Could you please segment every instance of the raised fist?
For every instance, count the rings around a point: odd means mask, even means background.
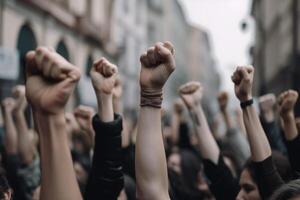
[[[221,111],[224,111],[226,109],[228,102],[229,97],[228,99],[228,93],[224,91],[225,92],[220,92],[218,96],[218,100],[219,106]]]
[[[297,101],[298,97],[298,92],[293,90],[289,90],[280,94],[277,100],[278,102],[279,108],[279,112],[282,117],[287,114],[293,113],[294,107]]]
[[[259,106],[262,112],[267,113],[265,112],[273,111],[274,106],[276,103],[276,98],[274,94],[272,93],[264,95],[260,97],[259,98]]]
[[[102,58],[94,63],[90,73],[92,80],[92,82],[93,86],[97,93],[99,92],[102,93],[108,94],[112,94],[115,84],[118,71],[117,67],[106,59]]]
[[[2,101],[2,105],[3,111],[10,113],[12,113],[15,108],[16,104],[16,102],[13,98],[9,97],[7,98],[6,98]]]
[[[80,127],[83,131],[93,131],[92,124],[92,119],[95,113],[94,109],[90,107],[81,105],[74,110],[74,114],[77,121]]]
[[[180,87],[179,90],[179,94],[181,98],[182,98],[188,109],[190,109],[194,108],[200,104],[201,104],[201,100],[203,95],[203,88],[199,82],[188,82]]]
[[[179,116],[183,111],[184,109],[184,105],[181,99],[176,99],[174,102],[173,106],[174,108],[175,114],[176,112]]]
[[[65,116],[66,120],[66,124],[67,132],[69,135],[70,137],[73,133],[74,134],[80,133],[80,127],[73,113],[66,113]]]
[[[12,95],[16,100],[16,104],[15,111],[24,111],[26,109],[27,105],[27,101],[25,95],[25,86],[23,85],[18,85],[14,87],[12,91]]]
[[[76,84],[80,78],[80,70],[76,67],[70,63],[57,53],[49,48],[44,47],[40,47],[35,51],[30,51],[26,56],[26,96],[29,103],[30,103],[34,110],[40,111],[49,114],[54,114],[63,113],[65,105],[67,102],[69,97],[72,93],[74,89]]]
[[[142,90],[161,90],[171,73],[175,70],[175,66],[174,51],[172,44],[169,42],[162,43],[158,42],[155,46],[148,49],[145,53],[141,55],[140,59],[141,63],[140,84]]]
[[[237,67],[236,71],[233,74],[231,78],[235,86],[235,91],[236,97],[241,101],[239,102],[244,102],[248,100],[252,99],[252,86],[254,73],[254,69],[253,66],[244,66],[242,67]]]

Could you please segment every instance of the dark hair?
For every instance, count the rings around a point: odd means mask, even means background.
[[[298,179],[299,180],[295,180],[283,185],[277,190],[275,192],[270,199],[271,200],[286,200],[297,197],[300,197],[300,180]]]

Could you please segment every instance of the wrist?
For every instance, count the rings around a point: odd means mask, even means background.
[[[142,107],[146,107],[161,108],[162,100],[163,100],[162,95],[163,95],[162,90],[163,89],[156,89],[148,88],[150,89],[142,88],[141,87],[140,98],[140,106]]]
[[[289,112],[284,113],[280,115],[282,119],[284,122],[284,123],[293,121],[294,120],[295,120],[294,112],[293,111],[289,111]]]
[[[254,98],[253,97],[250,93],[249,95],[246,95],[239,98],[240,102],[245,102],[250,100]]]

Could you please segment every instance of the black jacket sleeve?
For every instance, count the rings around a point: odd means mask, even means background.
[[[275,121],[271,122],[266,122],[263,120],[261,120],[262,125],[265,132],[268,140],[272,149],[276,150],[280,152],[285,155],[287,155],[287,151],[286,147],[284,143],[284,141],[280,132],[280,130],[276,124]]]
[[[208,178],[211,182],[209,186],[211,191],[214,195],[217,200],[235,200],[237,195],[239,191],[239,187],[238,182],[233,176],[229,169],[225,164],[222,155],[220,155],[217,166],[214,163],[207,159],[203,160],[205,173]]]
[[[86,189],[85,200],[95,200],[104,199],[115,200],[118,196],[124,185],[124,179],[122,169],[122,155],[121,142],[122,120],[121,116],[117,115],[114,116],[114,121],[107,123],[102,122],[96,114],[93,119],[93,127],[95,131],[95,143],[93,161],[92,168],[87,185]]]
[[[300,172],[300,159],[298,154],[300,151],[300,136],[298,133],[298,136],[294,139],[290,141],[285,141],[288,153],[289,160],[294,174],[295,178],[299,178]]]
[[[284,184],[284,183],[279,174],[277,170],[273,161],[272,156],[270,156],[264,160],[260,162],[253,162],[254,168],[254,175],[261,195],[263,199],[268,199],[275,191],[277,189]]]

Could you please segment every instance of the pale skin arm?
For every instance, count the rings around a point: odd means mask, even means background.
[[[77,183],[68,142],[68,137],[66,127],[66,120],[64,110],[67,101],[80,77],[80,73],[77,68],[69,63],[63,58],[51,49],[41,47],[27,54],[27,65],[26,70],[27,74],[26,89],[26,96],[33,109],[35,127],[39,135],[40,141],[41,169],[41,188],[40,199],[46,200],[50,199],[63,200],[81,200],[82,197]],[[46,80],[52,80],[51,84]]]
[[[228,101],[228,93],[226,92],[221,92],[218,97],[218,99],[220,110],[226,126],[227,130],[228,130],[233,128],[232,120],[230,116],[229,115],[227,107]]]
[[[243,109],[243,117],[246,130],[251,152],[252,158],[253,161],[258,162],[262,161],[271,156],[271,148],[264,131],[262,127],[257,113],[253,105],[250,105]],[[242,102],[248,101],[248,100],[252,99],[252,86],[254,71],[254,69],[251,65],[246,67],[238,67],[234,73],[232,77],[232,81],[234,82],[235,86],[235,92],[238,99]]]
[[[203,109],[201,105],[202,91],[203,93],[200,83],[196,82],[190,82],[180,87],[179,93],[181,97],[185,103],[189,111],[194,125],[198,140],[198,147],[200,151],[202,157],[211,161],[215,164],[218,164],[219,154],[220,156],[220,150],[214,138],[210,129],[205,115]]]
[[[297,91],[292,90],[288,90],[288,91],[282,93],[278,98],[279,110],[281,119],[283,123],[284,135],[286,139],[286,140],[290,141],[294,139],[298,136],[298,132],[297,128],[296,123],[294,112],[294,107],[296,103],[298,98],[298,94]]]
[[[17,105],[13,112],[15,119],[15,123],[18,134],[18,148],[21,159],[24,164],[29,164],[33,161],[35,152],[35,150],[32,137],[30,135],[29,130],[25,117],[24,112],[27,106],[27,104],[25,96],[25,87],[21,85],[17,86],[13,89],[13,95],[17,101]]]
[[[162,109],[150,106],[141,106],[138,123],[135,160],[136,164],[137,192],[137,199],[162,200],[170,199],[168,192],[168,180],[166,159],[161,128],[161,110]],[[148,49],[148,51],[141,56],[142,70],[141,68],[140,82],[141,90],[148,89],[161,90],[168,78],[175,68],[175,64],[173,54],[173,46],[168,42],[166,43],[159,43]]]
[[[3,120],[4,120],[5,133],[4,144],[6,152],[9,155],[17,155],[18,151],[18,138],[16,129],[13,118],[12,113],[15,106],[15,100],[12,98],[6,98],[2,103]]]

